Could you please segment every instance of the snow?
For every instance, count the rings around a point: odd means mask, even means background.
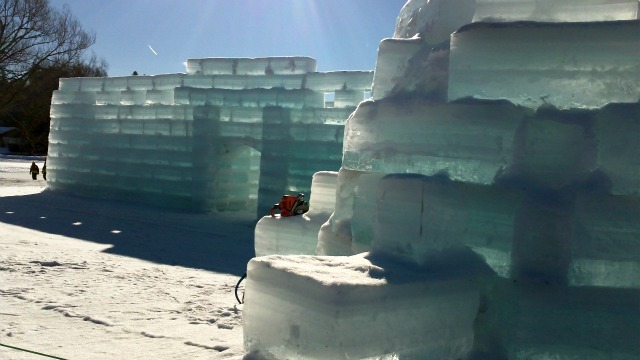
[[[43,158],[0,155],[0,343],[67,359],[240,359],[244,357],[241,305],[235,300],[234,288],[253,253],[253,224],[230,217],[216,217],[166,211],[123,203],[91,200],[48,190],[44,179],[32,180],[27,172],[32,160],[41,165]],[[0,358],[15,360],[39,358],[34,354],[0,346]]]

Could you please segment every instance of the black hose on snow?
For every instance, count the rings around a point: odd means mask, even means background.
[[[243,304],[244,300],[244,293],[241,301],[240,297],[239,299],[238,290],[240,285],[243,280],[247,277],[247,273],[245,272],[237,283],[235,287],[235,296],[239,304]]]

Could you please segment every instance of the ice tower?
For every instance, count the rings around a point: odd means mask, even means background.
[[[242,211],[251,215],[268,213],[269,207],[285,193],[310,192],[311,175],[320,170],[338,170],[341,160],[344,121],[360,101],[370,96],[373,71],[316,72],[316,61],[308,57],[269,57],[265,58],[208,58],[187,60],[187,73],[146,76],[61,79],[59,89],[53,93],[47,166],[50,178],[49,187],[94,196],[131,199],[164,206],[201,211]]]
[[[373,100],[362,102],[346,122],[342,166],[337,175],[335,211],[319,232],[315,254],[292,256],[274,254],[249,261],[244,313],[245,346],[250,353],[267,358],[344,359],[633,359],[640,356],[640,89],[640,28],[638,0],[409,0],[400,13],[394,37],[380,42],[373,86]]]

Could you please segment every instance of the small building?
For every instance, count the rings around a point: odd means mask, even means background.
[[[15,127],[0,127],[0,147],[11,148],[10,151],[17,151],[24,143],[24,139],[21,138],[20,130]]]

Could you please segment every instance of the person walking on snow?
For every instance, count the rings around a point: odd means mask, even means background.
[[[43,166],[42,173],[42,175],[44,180],[47,180],[46,175],[47,172],[46,167],[46,160]]]
[[[37,180],[37,176],[39,172],[39,168],[35,163],[34,161],[33,161],[30,168],[30,174],[32,175],[32,179],[35,180]]]

